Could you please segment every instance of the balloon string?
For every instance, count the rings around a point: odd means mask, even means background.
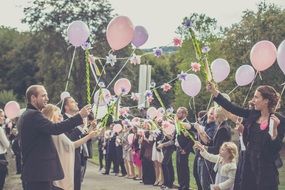
[[[248,91],[246,96],[242,105],[244,106],[246,102],[250,92],[252,88],[256,78],[259,72],[256,72],[255,76]]]
[[[96,83],[98,83],[98,79],[94,70],[93,65],[94,64],[90,64],[91,71],[95,79]]]
[[[284,83],[280,85],[284,85],[283,86],[280,96],[279,100],[276,106],[276,109],[278,109],[280,105],[281,102],[281,98],[285,90],[285,83]]]
[[[72,58],[70,66],[67,80],[65,88],[65,91],[67,91],[70,77],[73,66],[75,55],[76,51],[76,47],[75,47]]]
[[[153,91],[161,106],[165,109],[165,106],[157,90],[154,88]]]
[[[124,64],[116,75],[112,80],[107,86],[107,88],[111,85],[118,76],[122,71],[127,64],[131,57],[132,56],[129,57],[128,58],[125,62]],[[131,54],[132,55],[133,55],[133,54],[135,50],[136,49],[134,49]]]
[[[213,97],[212,93],[208,103],[206,110],[207,111],[208,111],[212,101]]]
[[[100,76],[97,83],[96,82],[95,88],[94,88],[92,93],[91,96],[93,96],[100,81],[102,76],[103,76],[103,74],[101,75]],[[105,68],[106,64],[105,64],[102,70],[102,74],[103,72],[103,71]],[[100,86],[99,88],[101,88]]]
[[[238,87],[239,86],[235,86],[228,94],[229,95],[235,91]]]
[[[260,71],[258,71],[259,76],[262,81],[262,76]]]
[[[91,104],[90,86],[90,67],[89,58],[89,54],[90,54],[88,49],[86,49],[85,52],[86,69],[86,92],[87,104]]]
[[[70,78],[71,73],[73,66],[75,55],[76,51],[76,47],[75,46],[72,58],[70,65],[69,71],[66,84],[64,92],[65,91],[67,91]],[[61,111],[63,109],[63,105],[64,101],[61,101],[61,109],[60,107]]]
[[[196,123],[197,121],[197,117],[195,105],[195,98],[193,96],[193,110],[195,118]]]

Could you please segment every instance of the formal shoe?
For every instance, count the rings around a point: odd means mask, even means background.
[[[109,175],[109,173],[104,172],[101,174],[105,175]]]
[[[160,183],[157,181],[152,185],[155,186],[160,186],[158,184]]]
[[[128,174],[121,174],[119,175],[117,176],[119,177],[124,177]]]

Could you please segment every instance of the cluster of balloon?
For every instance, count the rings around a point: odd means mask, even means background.
[[[110,21],[107,27],[107,30],[106,35],[108,43],[112,49],[113,50],[119,50],[125,47],[129,44],[131,43],[137,48],[143,45],[148,39],[148,33],[144,26],[137,26],[135,27],[129,18],[125,16],[117,16]]]
[[[201,81],[197,75],[193,74],[188,74],[185,79],[186,80],[182,80],[181,85],[183,92],[189,96],[194,97],[200,92],[201,88]]]
[[[87,40],[90,35],[90,31],[88,27],[84,22],[80,21],[74,21],[68,26],[67,31],[67,36],[69,41],[73,46],[78,47],[84,44]]]
[[[122,79],[117,80],[115,84],[114,85],[114,93],[118,96],[125,95],[129,93],[131,89],[131,84],[129,80],[125,78],[120,78]]]

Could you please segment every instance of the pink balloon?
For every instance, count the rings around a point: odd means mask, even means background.
[[[226,79],[230,72],[230,66],[228,62],[225,59],[219,58],[215,60],[211,63],[211,69],[213,77],[213,80],[218,83],[221,82]]]
[[[123,48],[129,44],[132,41],[134,32],[134,27],[131,21],[128,17],[124,16],[117,16],[111,20],[107,27],[107,32],[106,34],[107,40],[110,46],[113,50],[118,50]]]
[[[153,118],[157,117],[157,109],[154,107],[149,107],[147,111],[147,117],[150,119],[155,119]]]
[[[182,80],[181,85],[183,92],[187,94],[189,96],[194,97],[200,92],[201,88],[201,82],[198,76],[194,74],[189,74],[187,75],[185,80]]]
[[[278,48],[277,57],[278,64],[284,75],[285,73],[285,40],[283,41],[282,41]]]
[[[115,124],[113,127],[113,131],[117,133],[119,133],[122,129],[122,125],[118,124]]]
[[[15,101],[10,101],[5,105],[4,109],[5,115],[10,119],[12,119],[19,116],[20,114],[20,105]]]
[[[115,84],[114,85],[114,92],[117,96],[124,95],[128,94],[130,92],[131,88],[131,84],[129,80],[125,78],[120,78],[122,79],[117,80]]]
[[[277,54],[275,45],[271,42],[266,40],[264,40],[256,43],[252,48],[250,54],[250,59],[253,66],[257,71],[263,71],[267,69],[275,62]]]
[[[73,46],[77,47],[83,45],[87,40],[90,34],[90,32],[88,27],[84,22],[80,21],[74,21],[68,26],[67,31],[67,36],[69,41]]]
[[[128,138],[128,143],[131,145],[133,143],[134,135],[133,133],[132,133],[128,135],[127,140]]]
[[[238,85],[239,86],[245,86],[249,84],[253,81],[255,76],[255,72],[252,66],[248,65],[243,65],[241,66],[237,69],[237,70],[235,74],[235,78],[236,82]]]
[[[100,90],[96,91],[96,93],[94,95],[94,104],[100,106],[104,106],[108,104],[110,102],[111,98],[111,94],[109,90],[105,88],[103,88],[102,90],[101,88],[101,93],[100,95]]]
[[[142,26],[136,26],[134,30],[134,35],[132,40],[132,44],[137,48],[143,45],[148,39],[148,33],[146,29]]]

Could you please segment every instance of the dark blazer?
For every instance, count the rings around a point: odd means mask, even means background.
[[[23,162],[23,166],[22,179],[27,182],[38,181],[51,181],[63,179],[64,175],[57,152],[52,140],[51,135],[58,135],[63,133],[69,130],[82,123],[82,117],[78,114],[71,118],[60,123],[53,123],[42,115],[42,113],[34,107],[28,103],[26,110],[19,119],[18,123],[18,127],[20,138],[20,142],[22,150]]]

